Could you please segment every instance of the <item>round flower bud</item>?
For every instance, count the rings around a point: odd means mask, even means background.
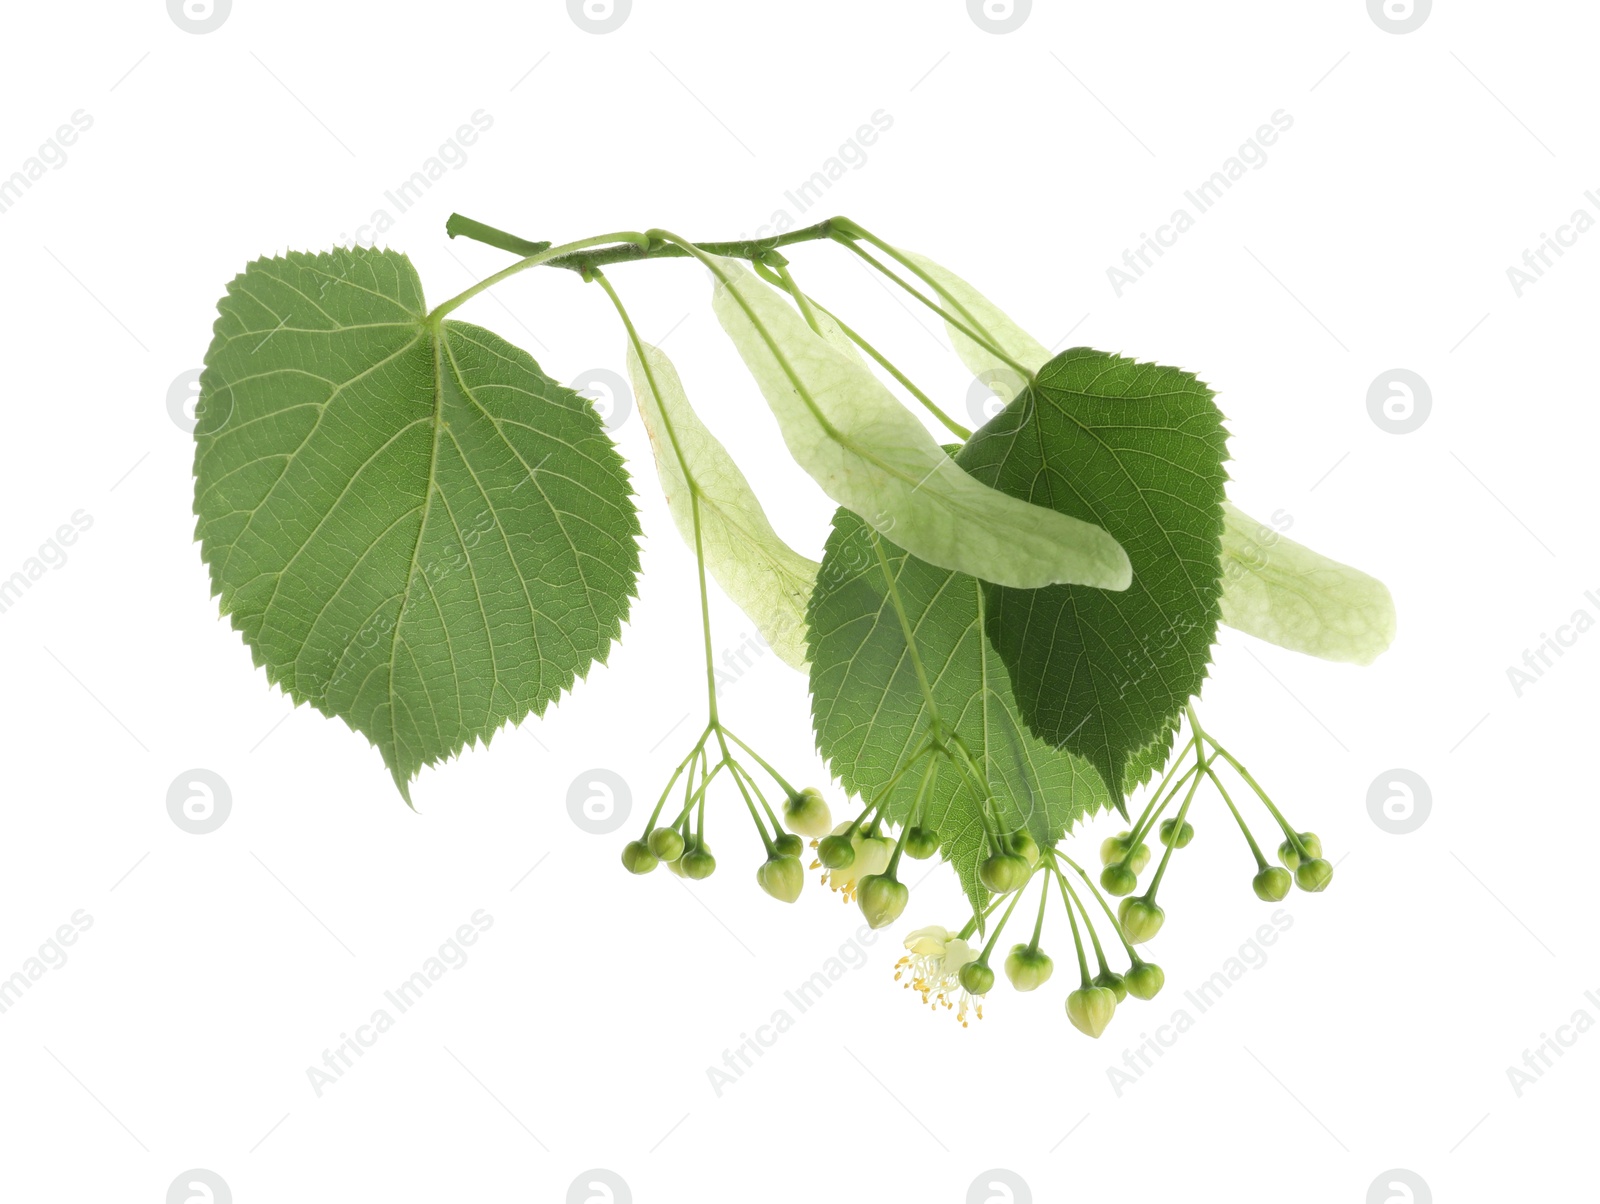
[[[693,880],[701,880],[710,876],[716,868],[716,860],[707,848],[699,844],[684,853],[679,860],[682,866],[684,875]]]
[[[757,868],[757,882],[765,892],[774,898],[787,903],[792,903],[799,897],[804,881],[804,871],[798,859],[793,856],[774,856]]]
[[[1286,897],[1292,885],[1292,877],[1288,870],[1281,867],[1273,866],[1262,870],[1254,876],[1252,883],[1255,894],[1264,901],[1277,902]]]
[[[1122,860],[1131,846],[1131,833],[1125,831],[1115,836],[1107,837],[1100,846],[1100,856],[1103,865],[1108,865]]]
[[[625,845],[621,857],[623,865],[633,874],[640,875],[648,873],[656,867],[658,859],[644,842],[635,840]]]
[[[916,860],[928,859],[937,853],[940,841],[938,833],[932,829],[914,825],[906,835],[905,853]]]
[[[1030,869],[1036,865],[1039,859],[1040,851],[1035,839],[1027,829],[1023,828],[1011,834],[1006,840],[1006,846],[1010,852],[1022,857],[1027,863]]]
[[[994,981],[993,970],[982,960],[976,960],[963,965],[959,973],[959,980],[961,985],[970,995],[984,995],[992,988]]]
[[[1053,971],[1053,960],[1040,949],[1029,945],[1017,944],[1011,950],[1004,963],[1005,973],[1013,988],[1021,992],[1032,991],[1048,981]]]
[[[1194,828],[1189,822],[1184,821],[1179,829],[1175,818],[1168,818],[1161,822],[1159,830],[1159,837],[1163,845],[1180,849],[1187,847],[1194,835]]]
[[[878,929],[894,922],[902,914],[909,897],[909,890],[905,885],[886,874],[870,874],[860,879],[857,884],[857,903],[871,928]]]
[[[1164,986],[1164,973],[1157,964],[1139,961],[1135,963],[1123,977],[1128,993],[1139,999],[1148,1001],[1154,998]]]
[[[1109,893],[1116,896],[1124,896],[1130,894],[1137,886],[1137,875],[1124,864],[1117,862],[1106,866],[1100,876],[1101,887]]]
[[[1322,857],[1323,851],[1319,835],[1309,831],[1297,833],[1301,843],[1309,857],[1314,859]]]
[[[855,850],[849,837],[843,835],[835,834],[824,837],[818,844],[818,858],[822,865],[830,869],[844,869],[850,867],[855,859]]]
[[[1144,896],[1125,898],[1118,908],[1119,922],[1128,941],[1133,944],[1142,943],[1156,937],[1164,922],[1164,911],[1160,906]]]
[[[1098,1038],[1112,1020],[1117,1004],[1115,993],[1105,987],[1088,986],[1072,991],[1066,999],[1066,1012],[1073,1026],[1090,1037]]]
[[[804,843],[800,837],[792,833],[778,833],[774,839],[773,844],[774,851],[778,856],[798,858],[804,849]]]
[[[789,796],[784,805],[784,815],[786,826],[793,832],[806,836],[819,838],[827,835],[832,827],[831,813],[820,791],[814,787],[806,787],[797,795]]]
[[[648,843],[650,851],[663,862],[676,862],[684,850],[684,841],[682,835],[674,828],[656,828],[649,834]]]
[[[1307,861],[1303,861],[1295,872],[1295,881],[1300,888],[1313,893],[1323,891],[1329,884],[1333,876],[1333,865],[1322,857]]]
[[[1031,876],[1031,868],[1024,857],[1014,853],[1001,853],[989,856],[979,865],[979,877],[984,886],[993,893],[1003,895],[1022,888]]]
[[[1151,855],[1148,845],[1142,841],[1133,847],[1123,861],[1136,875],[1142,873],[1149,863]]]
[[[1128,996],[1128,987],[1123,976],[1108,969],[1095,976],[1092,980],[1093,985],[1111,990],[1119,1004]]]

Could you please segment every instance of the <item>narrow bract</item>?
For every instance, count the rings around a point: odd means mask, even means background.
[[[1279,646],[1327,660],[1366,665],[1388,648],[1395,634],[1396,616],[1391,593],[1381,581],[1277,534],[1230,503],[1225,503],[1222,557],[1224,588],[1221,600],[1221,618],[1228,625]]]
[[[713,308],[769,402],[791,454],[832,499],[861,516],[868,524],[929,564],[1025,589],[1066,582],[1115,590],[1127,588],[1132,570],[1122,548],[1100,527],[1002,494],[980,483],[956,466],[926,429],[864,365],[847,357],[811,328],[786,300],[731,259],[713,259],[720,273]]]
[[[820,566],[792,549],[777,535],[743,473],[723,446],[702,423],[690,405],[674,365],[660,349],[644,343],[648,372],[630,341],[627,350],[627,364],[641,414],[651,440],[657,472],[678,530],[691,549],[696,546],[693,490],[698,492],[701,546],[708,572],[754,623],[772,650],[793,668],[802,669],[806,663],[805,610]]]

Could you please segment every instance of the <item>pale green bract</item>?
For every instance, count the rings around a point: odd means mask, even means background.
[[[1222,543],[1223,589],[1220,601],[1222,623],[1280,646],[1331,661],[1367,665],[1390,646],[1396,621],[1392,597],[1382,582],[1279,535],[1226,502]],[[998,349],[1033,372],[1051,358],[1042,346],[968,283],[921,254],[902,251],[937,283],[957,314],[991,339]],[[945,328],[960,359],[976,375],[983,376],[995,395],[1007,401],[1014,395],[1007,381],[1013,375],[1002,360],[947,322]],[[1276,541],[1264,547],[1265,532]]]
[[[1388,648],[1395,634],[1396,618],[1392,597],[1383,583],[1360,571],[1323,556],[1287,538],[1225,502],[1222,553],[1224,589],[1221,599],[1221,618],[1227,625],[1282,647],[1332,661],[1367,665]]]
[[[546,377],[527,354],[478,326],[428,318],[415,269],[400,253],[362,248],[253,261],[227,288],[202,376],[195,439],[197,537],[221,606],[272,680],[296,700],[343,719],[377,745],[403,797],[418,771],[551,704],[610,649],[636,587],[638,525],[626,471],[590,402]]]
[[[658,348],[644,344],[648,373],[630,340],[627,351],[628,370],[652,446],[658,475],[678,530],[692,550],[696,545],[692,489],[699,493],[700,547],[707,569],[731,600],[746,613],[775,653],[793,668],[803,669],[806,663],[806,609],[819,565],[794,551],[776,534],[748,482],[727,451],[698,418],[689,403],[674,364]]]
[[[935,283],[939,301],[977,333],[984,335],[1002,352],[1031,372],[1035,372],[1052,357],[1049,351],[969,283],[925,256],[901,249],[901,253],[914,262]],[[987,385],[1001,401],[1009,401],[1026,385],[1008,365],[947,320],[946,329],[959,358],[976,375],[985,377]]]
[[[776,417],[789,452],[830,498],[861,516],[869,525],[928,563],[1022,589],[1069,582],[1120,591],[1128,586],[1132,572],[1125,552],[1104,530],[1090,523],[1009,497],[980,483],[956,466],[926,429],[868,369],[812,330],[787,300],[731,259],[711,257],[720,277],[714,293],[714,310],[757,382]]]

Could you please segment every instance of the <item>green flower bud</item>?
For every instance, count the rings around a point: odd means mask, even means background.
[[[907,834],[905,845],[905,853],[916,860],[928,859],[938,852],[940,841],[939,834],[932,829],[914,825]]]
[[[831,869],[845,869],[851,866],[855,859],[855,849],[849,836],[835,834],[824,837],[818,844],[818,859],[824,867]]]
[[[1095,976],[1092,980],[1093,985],[1111,990],[1119,1004],[1128,996],[1128,987],[1123,976],[1108,969]]]
[[[1005,973],[1013,988],[1021,992],[1032,991],[1048,981],[1053,971],[1053,960],[1043,951],[1029,945],[1017,944],[1011,949],[1004,964]]]
[[[1286,839],[1278,846],[1278,856],[1283,865],[1292,872],[1298,870],[1302,860],[1299,852],[1292,841]],[[1321,858],[1322,853],[1320,838],[1313,832],[1300,832],[1298,837],[1307,859]]]
[[[978,960],[965,964],[959,972],[959,980],[963,988],[971,995],[984,995],[992,988],[994,981],[994,972],[985,962]]]
[[[682,835],[674,828],[656,828],[649,835],[648,841],[649,851],[663,862],[676,862],[684,850],[684,841]]]
[[[778,856],[799,858],[804,848],[804,843],[800,837],[792,833],[780,833],[774,838],[773,845],[774,851]]]
[[[1105,866],[1100,876],[1100,883],[1104,890],[1115,896],[1124,896],[1130,894],[1137,886],[1137,875],[1125,865],[1119,862]]]
[[[1014,853],[1001,853],[989,856],[979,865],[979,877],[984,886],[993,893],[1003,895],[1022,888],[1031,877],[1031,868],[1024,857]]]
[[[1133,944],[1143,943],[1155,937],[1164,923],[1164,910],[1145,896],[1125,898],[1118,908],[1119,922],[1128,941]]]
[[[1006,846],[1012,853],[1022,857],[1026,861],[1029,868],[1033,868],[1038,862],[1040,851],[1035,839],[1027,829],[1023,828],[1011,834],[1006,840]]]
[[[658,863],[658,859],[644,842],[635,840],[625,845],[621,857],[622,862],[629,872],[638,875],[649,873]]]
[[[1158,994],[1164,985],[1164,973],[1157,964],[1137,961],[1123,977],[1128,993],[1141,1000],[1151,1000]]]
[[[1255,875],[1252,881],[1253,890],[1259,899],[1270,902],[1278,902],[1286,897],[1292,885],[1292,877],[1289,871],[1281,867],[1274,866],[1265,868]]]
[[[759,867],[756,874],[758,883],[765,892],[774,898],[787,903],[792,903],[799,897],[804,881],[804,871],[798,859],[792,856],[773,856]]]
[[[1150,849],[1142,841],[1135,845],[1133,841],[1131,832],[1124,831],[1116,836],[1107,838],[1100,847],[1100,854],[1103,865],[1118,862],[1125,862],[1135,875],[1142,873],[1150,859]]]
[[[827,835],[833,826],[830,811],[820,791],[813,787],[806,787],[797,795],[789,796],[784,805],[784,816],[786,825],[791,831],[801,835],[819,838]]]
[[[698,844],[684,853],[679,860],[685,876],[694,880],[701,880],[710,876],[716,868],[716,861],[710,850]]]
[[[906,886],[886,874],[873,874],[861,878],[857,884],[857,902],[870,927],[874,929],[882,928],[898,919],[907,904],[910,892]]]
[[[1163,845],[1180,849],[1187,847],[1194,835],[1194,828],[1189,822],[1184,821],[1178,830],[1176,818],[1167,818],[1162,821],[1159,828],[1159,837]]]
[[[1295,883],[1302,889],[1313,893],[1323,891],[1329,884],[1333,876],[1333,865],[1322,857],[1302,862],[1295,872]]]
[[[1080,1031],[1093,1038],[1098,1038],[1110,1022],[1117,1006],[1116,995],[1105,987],[1089,986],[1080,988],[1070,993],[1066,1001],[1066,1012],[1071,1023]]]

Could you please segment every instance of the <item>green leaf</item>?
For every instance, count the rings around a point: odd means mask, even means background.
[[[1204,681],[1218,617],[1225,432],[1209,388],[1188,373],[1078,347],[1058,355],[1038,371],[1036,383],[975,434],[958,458],[969,473],[1001,490],[1098,524],[1125,546],[1133,565],[1133,585],[1121,594],[1069,585],[1029,591],[989,588],[988,632],[1010,672],[1021,713],[1035,735],[1086,757],[1114,791],[1123,784],[1128,761],[1158,737]]]
[[[1025,503],[979,484],[955,465],[920,421],[862,364],[813,331],[785,298],[730,259],[715,259],[722,278],[715,289],[714,309],[774,412],[789,451],[827,495],[930,564],[1025,588],[1069,580],[1115,590],[1127,587],[1128,559],[1112,537],[1090,522]]]
[[[1221,543],[1222,576],[1221,622],[1281,646],[1333,661],[1368,664],[1390,646],[1396,623],[1392,598],[1384,584],[1360,571],[1330,560],[1288,539],[1225,503],[1225,525]],[[1006,356],[1035,372],[1048,361],[1049,353],[1002,311],[964,280],[922,255],[902,251],[931,277],[943,301]],[[961,360],[1000,397],[1008,401],[1024,384],[999,356],[947,322],[946,329]],[[1172,743],[1169,732],[1162,747],[1152,747],[1136,768],[1138,780],[1130,778],[1124,787],[1130,791],[1163,765]]]
[[[1008,831],[1026,824],[1042,848],[1052,844],[1075,820],[1109,806],[1112,798],[1086,761],[1051,748],[1027,732],[1017,713],[1007,675],[983,632],[984,590],[974,577],[929,565],[883,539],[882,545],[944,725],[959,733],[988,777]],[[872,540],[877,537],[854,513],[837,511],[809,611],[813,722],[819,749],[847,790],[865,801],[874,799],[906,757],[915,753],[927,736],[929,715]],[[977,879],[977,866],[987,852],[975,784],[943,758],[922,823],[939,831],[944,855],[956,868],[969,899],[979,909],[987,893]],[[921,779],[920,769],[904,776],[888,795],[891,818],[908,821]]]
[[[626,357],[640,411],[651,440],[657,471],[679,533],[692,550],[696,544],[692,490],[699,492],[700,544],[706,567],[722,589],[752,620],[774,652],[793,668],[804,669],[806,661],[805,611],[819,565],[794,551],[775,532],[743,473],[722,445],[701,422],[688,401],[675,367],[659,349],[646,344],[647,374],[630,339]]]
[[[365,248],[256,260],[227,287],[201,379],[195,457],[197,533],[215,594],[268,676],[295,700],[342,719],[377,745],[403,797],[418,771],[550,704],[610,648],[628,608],[638,570],[637,519],[624,466],[589,402],[546,377],[529,355],[476,325],[428,320],[416,270],[403,254]]]
[[[1121,794],[1116,801],[1119,811],[1127,818],[1125,799],[1154,778],[1168,764],[1183,714],[1179,712],[1173,715],[1168,725],[1146,746],[1129,756],[1124,768]]]
[[[1358,570],[1325,557],[1285,537],[1227,503],[1221,551],[1224,586],[1220,602],[1223,623],[1288,649],[1329,660],[1366,665],[1387,649],[1394,636],[1396,621],[1393,599],[1383,583]]]

